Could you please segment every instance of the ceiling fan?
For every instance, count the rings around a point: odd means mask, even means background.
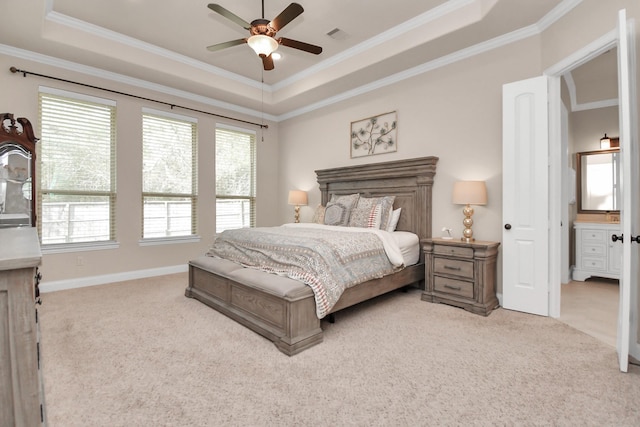
[[[208,8],[239,25],[245,29],[250,31],[250,37],[230,41],[213,45],[206,47],[211,51],[217,51],[226,48],[246,43],[261,57],[263,64],[264,70],[274,70],[274,65],[271,54],[281,45],[297,49],[318,55],[323,51],[321,47],[299,41],[281,37],[276,39],[275,34],[294,19],[301,14],[304,10],[300,4],[292,3],[283,10],[277,17],[270,21],[264,18],[264,0],[262,0],[262,19],[256,19],[249,23],[218,4],[208,4]]]

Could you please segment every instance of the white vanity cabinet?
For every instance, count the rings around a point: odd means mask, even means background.
[[[622,251],[622,245],[619,241],[614,243],[611,236],[615,234],[620,235],[620,223],[612,223],[575,222],[574,224],[576,244],[575,249],[576,262],[572,278],[578,281],[583,281],[592,276],[619,279]]]

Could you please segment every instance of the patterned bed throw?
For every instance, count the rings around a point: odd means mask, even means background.
[[[227,259],[248,267],[288,277],[310,285],[315,295],[317,318],[323,318],[337,302],[345,289],[368,280],[385,276],[401,269],[403,265],[393,255],[394,247],[389,251],[389,243],[381,232],[362,232],[366,230],[343,227],[294,224],[297,226],[289,226],[228,230],[218,235],[207,255]],[[392,263],[387,253],[391,252]]]

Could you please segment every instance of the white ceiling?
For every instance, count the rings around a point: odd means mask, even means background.
[[[261,61],[246,44],[215,52],[208,51],[205,46],[249,36],[248,31],[207,8],[208,0],[37,0],[38,7],[33,7],[34,0],[3,0],[3,24],[0,28],[0,46],[18,56],[72,69],[76,69],[140,86],[159,85],[198,96],[200,100],[254,115],[264,108],[272,119],[281,119],[378,86],[497,45],[538,33],[578,4],[581,0],[322,0],[297,0],[306,10],[277,33],[280,36],[322,46],[324,52],[318,56],[282,46],[278,50],[284,57],[275,63],[275,70],[263,72]],[[248,22],[261,17],[261,0],[216,0],[219,4]],[[290,0],[265,0],[265,18],[272,19],[290,4]],[[588,73],[574,80],[576,85],[589,78]],[[331,37],[326,34],[337,28],[339,37]]]

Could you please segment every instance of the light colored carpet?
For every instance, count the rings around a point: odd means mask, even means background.
[[[182,274],[44,294],[40,311],[45,395],[49,426],[388,426],[491,425],[514,426],[640,426],[640,368],[632,365],[628,374],[618,373],[615,349],[559,321],[500,309],[485,318],[454,307],[420,301],[420,291],[396,292],[338,313],[336,324],[324,324],[324,342],[291,358],[281,353],[269,341],[197,301],[184,297],[186,274]]]

